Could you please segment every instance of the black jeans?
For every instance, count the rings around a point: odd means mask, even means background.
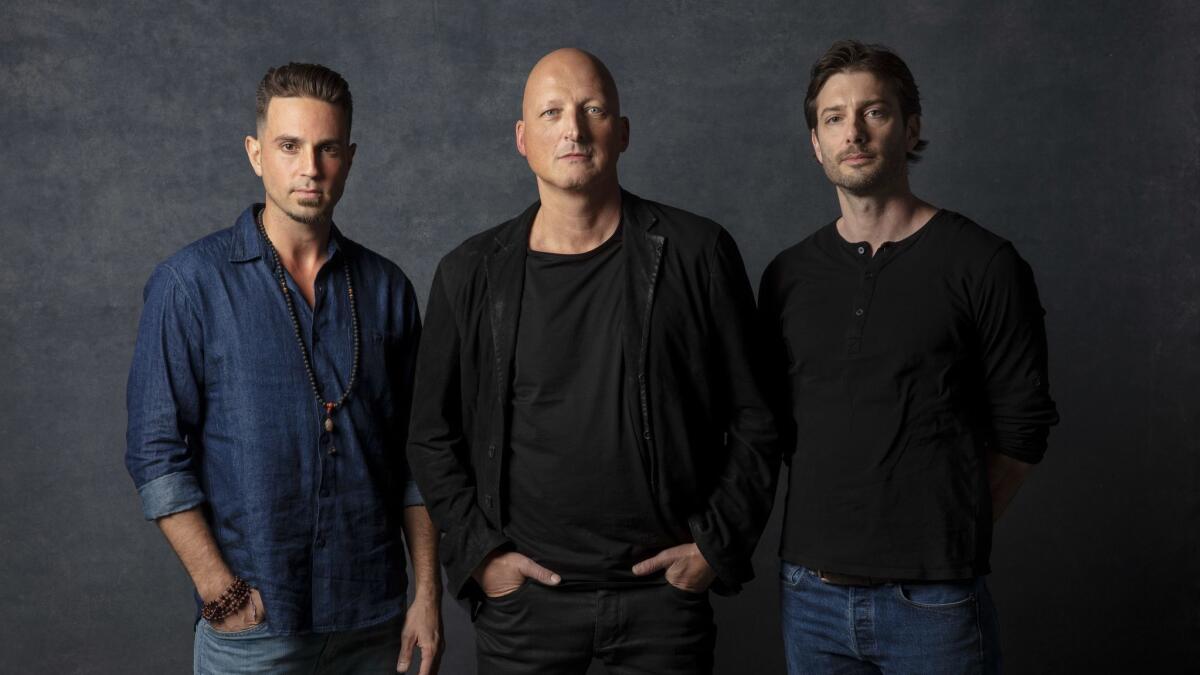
[[[550,588],[529,580],[509,596],[485,599],[475,619],[478,675],[522,674],[583,675],[594,657],[602,661],[611,675],[688,675],[712,673],[716,629],[707,593],[694,595],[665,583],[621,589],[579,590]]]

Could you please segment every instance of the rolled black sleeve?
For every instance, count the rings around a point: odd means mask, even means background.
[[[1059,422],[1056,407],[1050,396],[1047,369],[1047,344],[1043,308],[1040,302],[1032,270],[1010,244],[1004,244],[993,256],[981,281],[977,296],[976,314],[985,389],[992,430],[993,449],[1020,461],[1033,464],[1041,461],[1046,450],[1049,427]]]

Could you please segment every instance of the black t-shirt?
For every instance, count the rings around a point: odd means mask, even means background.
[[[781,557],[794,563],[842,573],[909,579],[955,579],[988,573],[992,530],[990,496],[986,473],[986,450],[992,449],[1030,463],[1041,460],[1049,427],[1058,421],[1048,390],[1043,314],[1031,270],[1010,244],[954,212],[940,211],[919,231],[900,242],[885,244],[873,256],[869,244],[844,241],[833,223],[779,255],[764,274],[759,306],[773,359],[774,391],[786,437],[793,440]]]
[[[592,252],[567,255],[528,251],[517,335],[512,401],[511,456],[507,464],[507,518],[504,530],[519,551],[561,575],[565,585],[644,582],[631,574],[632,565],[675,543],[660,524],[625,397],[622,334],[625,280],[621,228]]]

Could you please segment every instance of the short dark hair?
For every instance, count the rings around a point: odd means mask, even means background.
[[[830,77],[839,73],[868,71],[890,85],[899,100],[902,119],[906,121],[911,116],[921,116],[921,108],[919,91],[913,75],[904,61],[890,49],[882,45],[868,44],[853,40],[841,40],[834,43],[812,67],[805,102],[806,121],[810,130],[815,129],[817,122],[816,100],[820,91]],[[928,141],[921,139],[907,156],[909,163],[920,161],[919,153],[928,145]]]
[[[301,97],[312,98],[332,104],[344,111],[348,133],[351,127],[353,108],[352,97],[348,83],[340,74],[322,65],[292,62],[285,65],[268,69],[258,86],[256,94],[256,121],[260,126],[265,120],[268,106],[271,99],[275,97]]]

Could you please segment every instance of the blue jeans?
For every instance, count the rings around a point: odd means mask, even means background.
[[[926,583],[893,583],[867,587],[830,585],[822,581],[813,570],[782,561],[781,572],[782,626],[789,674],[955,674],[999,674],[1001,659],[995,608],[983,578],[961,581]]]
[[[288,635],[269,635],[266,621],[246,630],[227,633],[217,631],[203,618],[196,625],[193,668],[196,675],[324,673],[373,673],[394,675],[399,652],[403,620],[402,616],[378,625],[360,629],[329,633],[311,633]]]

